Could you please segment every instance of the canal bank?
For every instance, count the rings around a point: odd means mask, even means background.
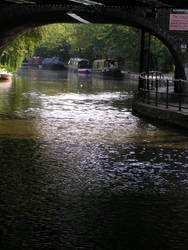
[[[164,124],[171,125],[181,128],[186,129],[188,129],[188,113],[183,111],[177,111],[177,107],[176,109],[174,108],[168,109],[161,105],[155,106],[154,106],[150,104],[144,103],[138,100],[134,100],[132,106],[133,113],[137,114],[137,115],[151,119],[156,121],[161,122]]]
[[[155,71],[151,71],[147,73],[144,72],[140,74],[139,79],[139,86],[138,91],[135,95],[133,100],[132,107],[133,113],[134,113],[142,117],[145,117],[164,124],[169,125],[180,128],[187,129],[188,127],[188,94],[184,91],[188,83],[186,80],[176,79],[169,77],[165,77],[161,72]]]

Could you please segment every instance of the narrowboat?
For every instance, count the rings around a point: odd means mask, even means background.
[[[55,57],[51,58],[45,58],[43,59],[41,65],[42,63],[42,69],[47,69],[58,70],[65,69],[64,63],[62,59],[59,57]]]
[[[70,58],[69,63],[68,61],[68,66],[70,70],[76,71],[81,74],[87,74],[91,73],[91,65],[89,61],[89,60],[82,58]]]
[[[118,60],[114,59],[97,59],[99,60],[94,60],[93,63],[92,72],[95,74],[99,74],[106,77],[119,78],[123,76],[123,74],[119,66],[119,64]]]
[[[39,65],[41,65],[43,58],[41,57],[34,57],[36,56],[32,57],[28,60],[28,66],[37,67],[37,69]]]

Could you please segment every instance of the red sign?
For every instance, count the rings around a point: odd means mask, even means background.
[[[188,30],[188,14],[170,14],[169,29],[170,30],[184,31]]]

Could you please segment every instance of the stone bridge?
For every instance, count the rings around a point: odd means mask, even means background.
[[[5,49],[8,44],[20,34],[34,27],[57,22],[70,23],[80,22],[79,18],[75,18],[75,16],[83,18],[80,20],[92,23],[109,24],[120,24],[135,27],[150,33],[160,39],[168,48],[174,58],[176,70],[175,71],[175,78],[188,79],[188,31],[176,30],[169,30],[169,16],[175,9],[179,12],[184,8],[188,7],[187,1],[179,0],[177,4],[170,3],[174,1],[166,0],[157,1],[155,0],[131,0],[126,1],[118,0],[50,0],[4,0],[1,5],[0,24],[0,54]]]

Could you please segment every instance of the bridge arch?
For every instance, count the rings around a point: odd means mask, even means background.
[[[56,23],[78,23],[78,21],[69,16],[68,13],[74,13],[86,20],[92,23],[109,24],[120,24],[128,26],[132,26],[137,28],[142,29],[161,40],[169,50],[173,56],[176,68],[176,78],[187,79],[186,73],[188,62],[188,58],[187,54],[181,51],[181,44],[184,44],[184,39],[177,36],[177,33],[168,30],[168,25],[169,9],[156,9],[153,14],[150,8],[142,7],[126,7],[122,8],[114,7],[95,6],[55,5],[44,5],[40,6],[16,6],[11,9],[6,6],[2,9],[2,13],[0,19],[0,55],[9,43],[16,38],[16,36],[28,30],[28,29],[47,24]]]

